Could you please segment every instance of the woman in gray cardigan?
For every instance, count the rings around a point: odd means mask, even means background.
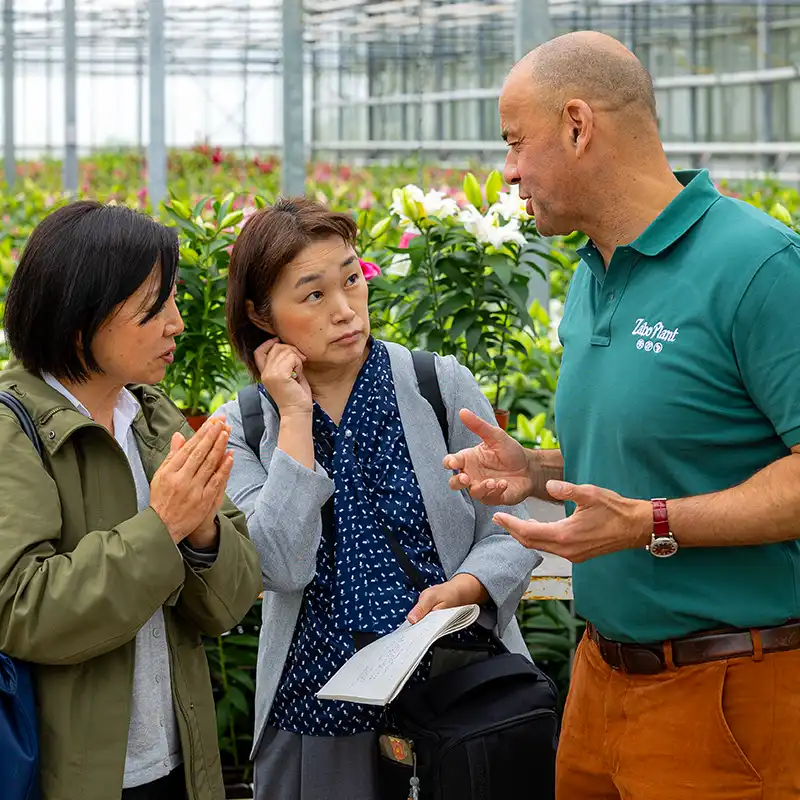
[[[463,406],[493,421],[492,411],[471,374],[452,357],[436,358],[435,365],[451,433],[446,443],[432,406],[419,393],[410,351],[370,337],[367,284],[354,248],[356,228],[352,219],[304,199],[293,199],[256,213],[245,225],[232,252],[228,293],[228,324],[233,343],[259,384],[264,431],[257,456],[245,442],[239,404],[234,401],[221,409],[231,427],[230,445],[235,455],[228,496],[246,514],[251,538],[260,554],[265,593],[258,659],[254,745],[256,800],[379,800],[376,771],[381,708],[318,700],[314,694],[355,651],[353,633],[388,634],[408,617],[413,623],[432,610],[477,602],[497,610],[497,632],[512,651],[528,653],[513,614],[539,557],[490,522],[494,509],[449,490],[444,455],[475,445],[477,439],[457,419]],[[420,594],[413,588],[387,542],[392,535],[428,588]],[[464,631],[465,638],[481,639],[480,629]],[[413,680],[425,679],[425,661]],[[522,515],[520,508],[503,510]]]

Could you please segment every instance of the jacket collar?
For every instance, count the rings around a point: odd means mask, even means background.
[[[52,457],[74,433],[84,428],[97,428],[110,436],[107,430],[82,413],[58,391],[39,376],[29,372],[13,358],[4,372],[0,372],[0,388],[14,393],[24,405],[36,425],[40,438],[47,453]],[[140,408],[134,419],[133,427],[137,435],[148,447],[161,450],[169,446],[171,435],[175,428],[167,422],[169,416],[174,418],[174,408],[171,415],[164,407],[168,402],[160,392],[152,387],[143,385],[129,385],[128,389],[138,401]]]

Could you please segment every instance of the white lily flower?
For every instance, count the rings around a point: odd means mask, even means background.
[[[527,212],[526,205],[526,201],[521,199],[519,195],[519,185],[513,185],[508,192],[500,192],[498,201],[489,209],[489,213],[495,213],[508,220],[527,220],[531,217]]]
[[[519,229],[519,220],[513,218],[505,225],[499,225],[499,217],[496,212],[490,211],[484,216],[473,206],[471,205],[462,210],[460,218],[466,229],[470,233],[481,243],[490,245],[496,249],[500,249],[505,243],[514,242],[524,246],[526,239]]]
[[[431,190],[423,197],[422,202],[425,215],[443,219],[455,216],[460,212],[456,201],[437,190]]]
[[[504,225],[497,224],[490,229],[489,234],[489,243],[496,249],[500,249],[505,243],[515,242],[521,246],[525,244],[526,240],[524,236],[519,229],[519,220],[513,219]],[[498,220],[498,216],[494,216],[494,220]]]
[[[464,225],[465,229],[476,238],[480,242],[488,242],[489,230],[493,223],[489,215],[485,217],[481,213],[474,205],[470,204],[462,209],[459,215],[460,220]]]
[[[423,203],[425,196],[422,189],[413,184],[409,184],[401,189],[395,189],[392,193],[392,202],[390,206],[391,213],[396,215],[403,219],[408,219],[404,212],[403,203],[403,195],[405,194],[410,201],[417,203]]]

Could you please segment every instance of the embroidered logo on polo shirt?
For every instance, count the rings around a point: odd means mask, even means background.
[[[643,317],[636,320],[632,335],[638,337],[636,344],[636,348],[648,352],[661,353],[665,342],[673,342],[677,337],[679,332],[679,328],[670,329],[664,326],[663,322],[659,321],[651,325]]]

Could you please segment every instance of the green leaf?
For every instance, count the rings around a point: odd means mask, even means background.
[[[228,688],[228,693],[232,706],[244,714],[249,714],[249,705],[242,691],[238,687],[229,685]]]
[[[469,328],[476,322],[477,316],[474,310],[470,308],[466,308],[456,313],[451,326],[447,332],[453,341],[457,339]]]
[[[239,683],[251,692],[255,692],[255,683],[250,675],[243,670],[235,669],[228,669],[227,674],[229,680],[234,680]]]
[[[230,716],[230,701],[227,696],[223,696],[216,704],[217,723],[218,731],[221,733],[225,731],[229,728]]]
[[[577,627],[577,621],[572,617],[564,604],[561,601],[556,600],[552,601],[544,601],[540,603],[543,613],[545,614],[558,624],[573,630]]]
[[[191,214],[191,218],[193,219],[200,216],[208,200],[208,197],[202,197],[196,204],[193,209]]]
[[[472,288],[472,280],[469,274],[462,271],[455,259],[451,258],[445,258],[439,260],[436,265],[438,270],[443,273],[448,278],[456,285],[460,288],[468,290]]]
[[[561,652],[565,655],[568,655],[573,646],[572,637],[569,632],[563,633],[555,633],[539,631],[533,631],[528,636],[526,640],[529,645],[535,647],[546,647]]]
[[[215,204],[216,210],[216,219],[218,223],[226,216],[228,215],[235,197],[234,192],[229,192],[223,197],[221,201],[218,200]],[[221,224],[220,227],[224,227]]]
[[[452,315],[470,304],[471,298],[465,292],[457,291],[452,294],[441,302],[436,312],[436,319],[445,320]]]
[[[370,289],[376,288],[394,295],[400,293],[400,281],[393,279],[389,279],[383,276],[376,276],[370,280]]]
[[[512,259],[507,256],[500,254],[493,254],[486,257],[484,260],[501,281],[504,287],[511,283],[514,273],[514,263]]]
[[[466,331],[465,338],[467,347],[470,352],[476,350],[479,341],[480,341],[482,333],[482,329],[480,325],[474,325]]]
[[[409,320],[408,324],[412,331],[413,332],[432,305],[433,301],[433,295],[428,295],[423,297],[414,310]]]
[[[224,641],[227,646],[228,644],[241,647],[250,647],[257,650],[259,645],[259,637],[248,634],[230,634],[224,637]]]

